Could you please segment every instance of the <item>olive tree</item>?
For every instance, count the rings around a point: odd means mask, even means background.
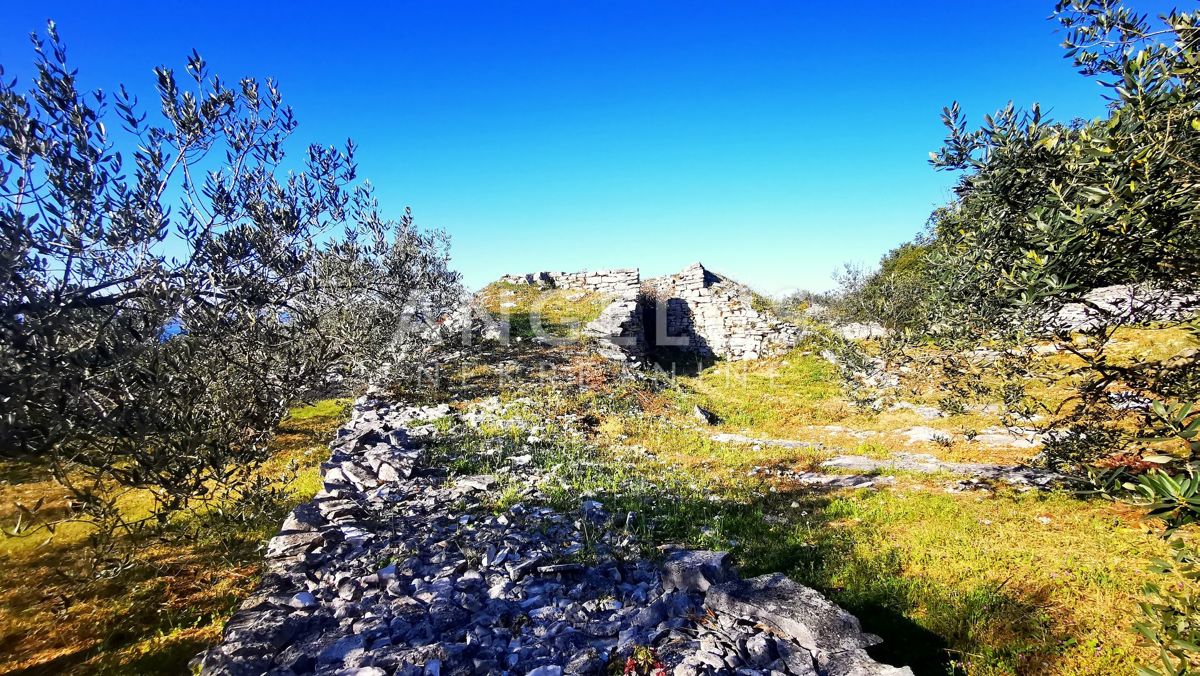
[[[989,308],[1028,305],[1104,285],[1141,282],[1156,285],[1191,285],[1200,275],[1200,219],[1195,206],[1200,199],[1200,139],[1197,14],[1173,12],[1155,22],[1129,8],[1104,0],[1061,1],[1056,15],[1067,30],[1065,48],[1082,73],[1097,80],[1109,92],[1107,117],[1091,121],[1054,122],[1045,118],[1037,106],[1022,112],[1011,104],[986,118],[983,127],[970,129],[957,103],[945,109],[944,120],[948,130],[945,146],[930,159],[935,168],[960,171],[955,202],[934,215],[935,264],[959,305],[982,302]]]
[[[458,275],[448,269],[448,240],[442,232],[417,229],[409,212],[396,222],[383,218],[369,184],[357,182],[354,147],[309,146],[298,159],[284,153],[297,123],[273,80],[223,81],[193,52],[183,73],[156,68],[157,101],[145,107],[121,85],[114,93],[82,91],[53,22],[42,37],[34,34],[35,78],[27,90],[0,74],[0,454],[43,462],[71,492],[85,516],[119,520],[114,489],[147,489],[157,498],[160,518],[208,494],[215,483],[237,481],[262,458],[271,432],[292,402],[332,382],[353,382],[395,360],[398,329],[410,321],[437,318],[459,294]]]
[[[1195,293],[1200,271],[1200,81],[1200,13],[1172,11],[1155,18],[1112,0],[1063,0],[1054,15],[1066,30],[1065,52],[1082,74],[1099,82],[1107,93],[1107,115],[1092,121],[1054,122],[1035,106],[1025,112],[1008,105],[972,130],[956,103],[945,110],[946,143],[931,159],[935,168],[960,171],[954,202],[934,214],[931,256],[933,322],[961,335],[979,337],[1048,330],[1043,318],[1093,288],[1122,283],[1159,291],[1165,301],[1175,292]],[[1144,504],[1174,527],[1196,520],[1200,419],[1190,401],[1200,398],[1200,356],[1192,352],[1164,362],[1146,359],[1114,360],[1109,354],[1117,311],[1085,302],[1096,321],[1082,331],[1059,330],[1059,348],[1075,355],[1077,391],[1047,418],[1054,430],[1042,454],[1049,465],[1090,476],[1098,494]],[[1174,576],[1160,585],[1148,585],[1139,632],[1160,652],[1160,664],[1142,673],[1189,674],[1200,664],[1195,643],[1200,634],[1200,607],[1193,587],[1177,584],[1199,576],[1195,551],[1178,540],[1173,561],[1156,563],[1156,572]]]

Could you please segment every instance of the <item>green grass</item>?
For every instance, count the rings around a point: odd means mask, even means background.
[[[601,313],[614,299],[611,295],[578,290],[547,288],[534,285],[497,282],[481,290],[477,296],[486,310],[497,318],[507,318],[510,324],[510,336],[515,337],[530,338],[540,335],[555,337],[578,337],[583,326],[599,317]]]
[[[575,510],[583,496],[599,500],[622,521],[624,511],[638,512],[637,529],[647,545],[669,542],[732,550],[747,575],[779,571],[820,590],[859,616],[868,630],[882,635],[881,660],[912,665],[918,673],[1018,674],[1125,674],[1154,658],[1131,631],[1148,560],[1165,552],[1157,526],[1136,509],[1061,493],[1011,491],[946,493],[955,476],[897,473],[895,486],[876,491],[825,491],[748,473],[755,465],[809,471],[834,452],[853,452],[882,458],[897,450],[921,450],[954,457],[964,450],[906,446],[887,430],[917,425],[991,425],[997,422],[977,413],[929,422],[906,410],[867,415],[846,403],[831,364],[799,350],[782,358],[751,363],[723,363],[658,392],[624,390],[613,382],[577,391],[553,385],[517,390],[535,400],[524,410],[510,414],[540,424],[553,415],[567,413],[600,419],[586,442],[547,432],[548,441],[533,447],[534,463],[553,473],[542,489],[552,506]],[[508,455],[529,452],[520,435],[494,428],[445,447],[458,472],[492,472]],[[715,431],[741,431],[757,436],[831,441],[826,451],[715,443],[709,436]],[[879,433],[866,440],[837,437],[813,428],[831,424]],[[698,402],[724,418],[716,429],[692,421],[689,409]],[[1007,462],[1012,456],[1003,450],[974,449],[975,459]],[[497,508],[521,499],[510,489]],[[483,448],[502,450],[486,457]]]
[[[524,344],[468,356],[442,394],[457,407],[488,395],[513,404],[506,417],[545,427],[540,443],[501,423],[467,431],[447,417],[436,424],[453,438],[436,446],[432,460],[459,474],[491,473],[525,452],[550,478],[540,487],[550,506],[573,512],[584,497],[599,499],[621,524],[630,511],[646,557],[656,555],[655,545],[668,542],[733,551],[746,575],[780,571],[827,594],[859,616],[867,630],[882,635],[881,660],[912,665],[918,673],[1021,674],[1125,674],[1152,658],[1130,632],[1148,559],[1165,553],[1158,526],[1133,509],[1059,493],[1009,491],[946,493],[947,476],[898,475],[894,487],[876,491],[825,491],[748,473],[753,466],[814,470],[832,453],[851,452],[882,458],[897,450],[929,451],[942,457],[1007,462],[1020,457],[1004,450],[906,445],[895,431],[920,424],[953,431],[995,425],[995,416],[972,414],[927,421],[907,410],[866,414],[845,401],[834,365],[801,349],[774,360],[721,364],[662,389],[617,376],[615,368],[578,350]],[[53,574],[76,557],[84,531],[64,530],[44,548],[32,539],[1,542],[0,673],[178,673],[188,658],[218,637],[222,621],[257,581],[261,544],[278,526],[267,521],[232,532],[227,527],[188,545],[157,546],[143,551],[144,564],[113,580],[77,587]],[[488,309],[513,316],[515,335],[532,336],[531,313],[540,308],[552,335],[569,335],[598,314],[609,299],[596,294],[496,284],[481,294]],[[277,474],[293,460],[303,469],[291,484],[290,505],[317,491],[325,439],[345,414],[344,402],[327,401],[293,411],[280,430],[276,453],[263,470]],[[1165,357],[1193,347],[1195,340],[1178,331],[1121,330],[1115,358]],[[9,465],[1,471],[0,504],[29,499],[47,490],[46,478],[30,465]],[[713,442],[714,430],[823,442],[828,450],[746,446]],[[503,480],[491,506],[498,511],[523,500],[520,483]],[[905,398],[921,405],[938,401],[936,382],[914,383]],[[689,417],[692,404],[701,404],[723,418],[717,429],[701,425]],[[586,432],[574,437],[554,424],[565,414]],[[865,440],[827,430],[832,425],[876,433]],[[1047,366],[1067,366],[1062,355],[1050,355]],[[25,580],[45,580],[31,591]]]
[[[1044,673],[1130,673],[1139,655],[1131,628],[1145,560],[1166,551],[1161,541],[1109,504],[1085,502],[1070,495],[1002,492],[996,496],[898,490],[848,493],[827,505],[823,515],[838,527],[841,553],[834,565],[794,571],[800,579],[835,591],[834,596],[882,634],[893,639],[887,650],[899,658],[907,653],[906,641],[924,631],[939,638],[952,662],[971,674]],[[779,546],[768,542],[762,552],[769,553]]]
[[[229,522],[212,513],[178,521],[165,538],[123,543],[137,549],[134,565],[111,578],[89,581],[76,578],[90,529],[83,523],[57,529],[53,537],[6,538],[0,546],[0,674],[135,674],[149,676],[185,673],[187,660],[218,639],[224,621],[258,581],[263,543],[273,535],[286,512],[319,490],[318,465],[329,454],[325,444],[347,414],[347,400],[327,400],[294,409],[280,426],[272,446],[273,454],[260,470],[268,476],[284,476],[283,468],[295,461],[300,472],[289,480],[283,499],[269,512],[251,521]],[[4,468],[5,483],[0,484],[0,505],[7,509],[15,500],[31,504],[39,495],[64,496],[46,475],[27,465],[11,464]],[[134,492],[121,505],[131,517],[148,510],[148,496]],[[1,516],[9,524],[15,514],[4,512]]]
[[[1116,364],[1127,365],[1136,358],[1143,361],[1166,361],[1186,351],[1200,348],[1200,341],[1195,333],[1182,326],[1170,325],[1166,326],[1134,327],[1121,327],[1115,330],[1109,350],[1111,358]]]
[[[980,412],[979,405],[999,405],[997,401],[962,402],[977,407],[959,411],[948,410],[945,417],[927,419],[910,408],[889,408],[893,400],[917,406],[938,406],[946,394],[939,387],[939,378],[917,370],[905,376],[880,411],[868,411],[848,401],[837,367],[803,347],[782,356],[749,362],[721,363],[694,376],[679,378],[671,408],[677,415],[676,420],[686,422],[692,404],[698,404],[716,413],[722,421],[713,432],[734,432],[756,437],[793,440],[820,443],[843,452],[862,452],[856,448],[865,446],[869,455],[881,456],[898,450],[932,454],[944,460],[1005,463],[1026,462],[1037,452],[1017,445],[1006,447],[969,443],[965,436],[1005,425],[998,412]],[[931,427],[957,442],[945,446],[931,441],[912,442],[903,432],[914,427]],[[1041,383],[1032,383],[1034,392],[1048,401],[1062,400],[1065,384],[1052,391]],[[1048,370],[1061,368],[1053,362],[1061,358],[1054,354],[1046,358]]]
[[[770,436],[785,435],[798,427],[812,424],[817,421],[839,419],[830,413],[829,404],[833,403],[838,411],[842,403],[833,401],[840,393],[835,367],[821,357],[796,350],[778,359],[749,362],[726,362],[702,372],[699,376],[681,379],[682,385],[700,396],[701,404],[719,413],[726,427],[759,431]]]
[[[767,457],[712,442],[698,433],[632,420],[621,434],[638,445],[588,444],[549,434],[547,441],[529,446],[520,432],[472,430],[442,445],[436,456],[458,473],[494,472],[514,455],[532,452],[534,464],[552,473],[541,488],[551,506],[573,512],[584,496],[600,500],[621,524],[627,511],[637,512],[636,528],[652,556],[652,545],[666,542],[732,550],[746,575],[780,571],[827,594],[859,616],[867,629],[886,638],[879,658],[911,665],[920,673],[1020,674],[1033,673],[1129,673],[1143,653],[1130,630],[1145,561],[1166,551],[1156,534],[1118,506],[1059,493],[1013,492],[947,494],[932,477],[901,477],[893,490],[825,492],[746,476],[747,464],[804,464],[797,451],[766,451]],[[520,500],[514,485],[501,487],[495,509],[503,509]]]

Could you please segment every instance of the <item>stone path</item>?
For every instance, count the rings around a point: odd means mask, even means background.
[[[621,666],[635,646],[659,664],[657,673],[834,676],[905,675],[912,671],[876,663],[864,650],[880,640],[862,631],[857,619],[816,592],[777,574],[740,580],[724,553],[673,550],[660,563],[639,559],[632,536],[594,501],[584,501],[575,515],[519,504],[497,515],[483,508],[483,499],[497,484],[492,476],[454,477],[423,464],[422,442],[438,434],[429,421],[448,414],[447,408],[393,408],[377,401],[359,400],[352,421],[339,432],[329,461],[322,466],[324,489],[310,502],[297,508],[267,548],[267,572],[258,590],[227,623],[222,643],[197,658],[200,673],[208,675],[313,674],[360,676],[467,674],[602,674],[610,662]]]

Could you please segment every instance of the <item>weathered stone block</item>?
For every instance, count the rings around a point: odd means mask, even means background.
[[[763,623],[808,649],[849,650],[863,648],[880,643],[878,638],[864,633],[855,617],[814,590],[796,583],[780,573],[756,577],[749,580],[728,582],[713,586],[706,595],[705,605],[715,611]]]
[[[674,552],[667,557],[662,566],[662,576],[664,589],[669,591],[675,589],[687,592],[704,592],[714,585],[736,580],[737,576],[733,569],[727,552],[720,552],[701,550],[683,550]]]

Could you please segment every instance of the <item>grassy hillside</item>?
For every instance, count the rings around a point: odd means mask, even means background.
[[[1005,463],[1028,461],[1037,448],[970,441],[963,431],[1001,426],[996,409],[981,404],[931,419],[920,409],[939,405],[939,385],[916,373],[903,374],[898,389],[907,405],[867,411],[849,401],[836,366],[805,348],[756,362],[720,362],[692,377],[633,375],[576,345],[548,346],[525,343],[508,346],[478,345],[458,354],[441,398],[457,413],[485,407],[522,424],[465,425],[452,417],[438,423],[453,432],[432,457],[458,473],[496,472],[503,485],[510,456],[529,454],[542,473],[540,489],[557,508],[575,510],[582,496],[598,499],[616,514],[629,510],[648,557],[664,542],[731,550],[746,575],[780,571],[831,596],[886,640],[877,656],[884,661],[913,666],[917,673],[1018,674],[1127,674],[1153,657],[1131,631],[1148,560],[1166,554],[1160,525],[1137,509],[1060,490],[1020,490],[999,484],[963,491],[948,473],[887,472],[894,480],[871,489],[830,489],[799,483],[794,472],[837,473],[820,467],[823,460],[846,452],[882,459],[901,451],[926,453],[947,460]],[[85,531],[67,525],[46,544],[30,538],[3,541],[3,592],[0,596],[0,674],[100,673],[177,674],[189,658],[219,636],[221,623],[256,582],[262,546],[289,507],[317,490],[316,466],[326,453],[325,442],[344,415],[344,402],[332,400],[293,411],[279,431],[276,453],[263,471],[278,476],[293,459],[303,468],[270,518],[246,525],[212,518],[202,539],[159,542],[142,551],[135,566],[110,579],[81,584],[56,572],[77,570]],[[494,285],[483,296],[495,308],[506,302],[514,316],[540,306],[565,336],[572,320],[584,321],[607,300],[577,292]],[[1146,328],[1122,330],[1114,358],[1168,359],[1198,346],[1187,333]],[[26,466],[9,465],[0,494],[6,504],[42,492],[46,479]],[[1072,357],[1048,351],[1040,357],[1046,372],[1070,377]],[[719,434],[810,442],[792,447],[720,441]],[[945,431],[952,443],[908,439],[903,430],[919,426]],[[501,489],[496,509],[528,499],[520,482]],[[1048,402],[1065,393],[1062,380],[1047,382],[1038,394]],[[698,404],[721,418],[717,425],[702,424],[691,413]],[[144,496],[129,495],[126,509],[135,515]],[[180,534],[197,523],[177,523]]]

